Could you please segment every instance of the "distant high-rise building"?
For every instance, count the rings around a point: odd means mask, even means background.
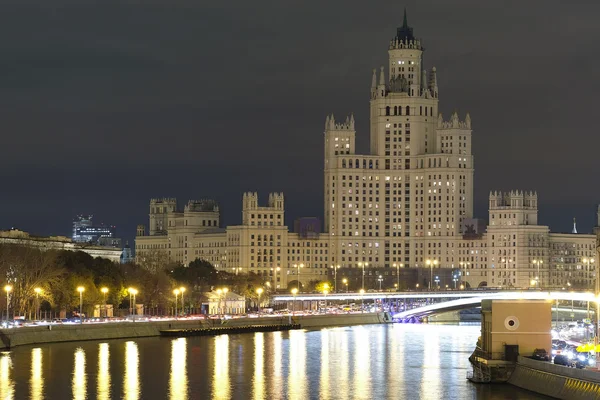
[[[88,243],[101,246],[120,248],[123,246],[120,238],[116,238],[116,230],[114,226],[106,226],[102,224],[94,227],[93,220],[93,215],[77,215],[73,221],[73,230],[72,241],[79,243]]]

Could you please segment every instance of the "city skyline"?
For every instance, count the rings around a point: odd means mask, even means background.
[[[385,44],[402,19],[402,5],[383,2],[353,7],[303,5],[300,10],[274,5],[257,15],[242,7],[204,10],[200,6],[184,18],[183,9],[175,7],[166,15],[152,5],[57,7],[50,13],[29,15],[24,28],[8,25],[4,29],[33,29],[32,34],[18,43],[7,44],[3,124],[8,139],[2,155],[5,206],[0,213],[0,224],[4,230],[14,226],[36,234],[67,234],[72,217],[83,209],[117,225],[123,237],[131,241],[137,224],[146,222],[148,197],[213,198],[219,202],[224,226],[239,223],[242,192],[255,189],[263,197],[272,190],[285,192],[288,227],[297,216],[322,216],[322,126],[324,117],[332,112],[339,117],[353,111],[357,120],[357,149],[363,154],[368,147],[366,101],[374,59],[385,65]],[[447,117],[455,110],[443,108],[458,104],[460,116],[471,113],[475,129],[473,144],[476,159],[474,217],[487,218],[487,197],[490,190],[536,190],[544,200],[540,203],[540,221],[556,231],[569,231],[576,216],[579,232],[591,232],[600,190],[581,183],[594,180],[594,148],[598,139],[586,133],[593,124],[590,101],[585,100],[585,93],[595,88],[592,54],[585,51],[595,5],[563,10],[557,2],[545,4],[544,10],[530,5],[497,9],[487,5],[417,5],[406,3],[410,24],[417,27],[428,53],[427,65],[438,67],[442,113]],[[178,22],[180,30],[144,28],[124,42],[113,42],[126,34],[131,9],[134,20],[154,26]],[[7,11],[10,20],[23,24],[26,8],[13,5]],[[361,21],[361,16],[376,8],[390,10],[376,21]],[[113,16],[113,30],[109,35],[94,13]],[[566,61],[558,63],[554,55],[559,48]],[[84,21],[87,25],[77,38],[72,36]],[[308,25],[300,17],[323,22]],[[536,33],[528,30],[535,19]],[[39,204],[53,208],[52,214]],[[33,71],[38,80],[29,80]]]

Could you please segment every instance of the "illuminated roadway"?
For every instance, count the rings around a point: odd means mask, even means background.
[[[437,292],[377,292],[355,293],[316,294],[280,295],[273,296],[274,301],[317,301],[334,300],[338,301],[357,300],[374,300],[389,301],[409,299],[445,299],[436,303],[396,313],[393,319],[400,319],[425,316],[433,314],[478,307],[483,299],[526,300],[552,300],[595,301],[594,293],[588,292],[545,291],[439,291]]]

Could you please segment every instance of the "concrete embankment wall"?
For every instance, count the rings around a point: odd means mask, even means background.
[[[26,327],[0,330],[0,350],[18,346],[35,344],[89,340],[99,340],[148,337],[159,336],[161,330],[172,329],[191,329],[206,328],[216,326],[228,326],[269,325],[295,323],[299,323],[302,328],[318,328],[332,326],[341,326],[384,323],[389,321],[383,313],[367,313],[363,314],[343,314],[282,317],[247,318],[224,320],[192,320],[109,323],[105,324],[61,325]]]
[[[582,369],[577,369],[534,360],[522,357],[519,357],[518,363],[509,380],[508,383],[531,391],[555,398],[567,400],[581,400],[600,399],[600,372]]]

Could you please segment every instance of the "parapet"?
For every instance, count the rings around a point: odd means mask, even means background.
[[[451,117],[450,121],[444,121],[441,112],[438,116],[438,120],[437,129],[471,129],[471,120],[470,115],[471,114],[467,113],[464,121],[460,121],[457,112],[454,112]]]
[[[331,130],[342,130],[355,131],[355,121],[352,113],[343,123],[336,122],[333,114],[330,115],[326,117],[325,128],[326,131]]]

